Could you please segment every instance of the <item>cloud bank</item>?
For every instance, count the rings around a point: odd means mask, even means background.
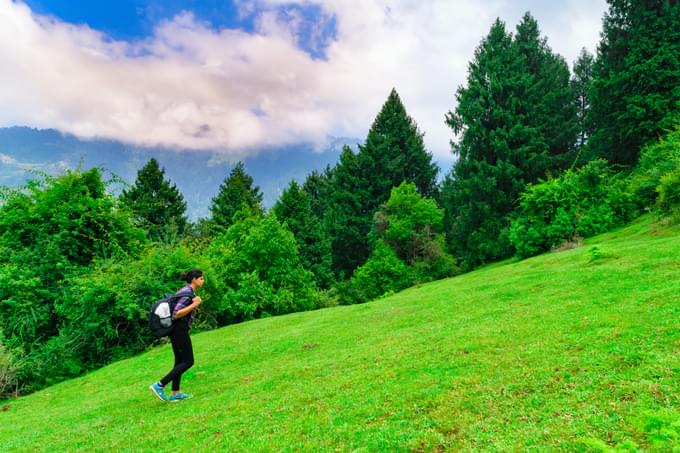
[[[85,138],[108,138],[143,146],[218,150],[227,157],[239,158],[271,147],[309,142],[322,149],[331,137],[364,137],[392,87],[396,88],[410,113],[425,134],[426,147],[438,158],[447,159],[452,132],[444,123],[444,114],[455,107],[455,89],[466,81],[467,67],[475,49],[497,16],[505,19],[508,29],[513,29],[525,11],[531,9],[551,47],[572,63],[583,45],[594,52],[605,6],[604,0],[550,2],[555,11],[545,10],[544,2],[491,0],[482,3],[454,0],[413,1],[409,0],[359,2],[346,0],[309,1],[239,0],[241,15],[255,17],[256,30],[214,29],[187,12],[156,25],[152,35],[140,41],[118,41],[88,27],[69,24],[50,17],[35,15],[24,3],[0,0],[0,126],[24,125],[42,128],[53,128]],[[302,22],[311,20],[296,9],[315,4],[321,11],[302,31]],[[335,29],[332,37],[324,32],[332,19]],[[308,49],[322,48],[323,59]]]

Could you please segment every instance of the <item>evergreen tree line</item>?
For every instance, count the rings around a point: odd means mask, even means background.
[[[26,187],[0,191],[0,391],[39,388],[137,352],[154,343],[144,323],[150,302],[178,288],[177,273],[190,267],[201,267],[208,276],[197,328],[211,328],[245,320],[344,303],[361,303],[412,285],[454,275],[498,259],[536,254],[612,228],[649,208],[677,216],[680,170],[680,141],[676,127],[680,122],[680,5],[674,1],[635,2],[610,0],[596,56],[583,50],[571,70],[565,60],[551,50],[535,19],[527,12],[512,33],[499,18],[474,52],[466,82],[456,90],[456,107],[444,116],[455,136],[451,149],[458,160],[438,185],[438,169],[424,145],[423,136],[393,88],[357,151],[345,146],[336,165],[289,184],[271,210],[263,209],[261,193],[242,163],[236,164],[211,201],[209,218],[189,223],[183,196],[154,158],[139,171],[136,181],[115,198],[101,170],[74,171],[29,182]]]

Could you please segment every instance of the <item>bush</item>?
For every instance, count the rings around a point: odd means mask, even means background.
[[[656,205],[662,215],[670,215],[676,222],[680,217],[680,165],[673,170],[661,177],[659,184],[656,189],[658,196]]]
[[[338,295],[341,304],[353,304],[366,302],[382,296],[387,293],[399,291],[410,286],[414,283],[414,272],[404,262],[400,260],[392,249],[382,240],[378,240],[371,256],[368,261],[357,269],[350,280],[338,285]]]
[[[606,231],[631,219],[635,212],[634,206],[627,183],[622,175],[614,175],[604,160],[595,160],[576,171],[568,171],[559,178],[551,179],[528,187],[520,196],[520,206],[510,229],[510,239],[519,257],[532,256],[559,246],[568,241],[573,241],[580,237],[589,237]]]
[[[659,141],[644,148],[641,154],[640,160],[630,179],[630,190],[639,209],[654,208],[659,193],[658,189],[662,178],[666,175],[678,170],[680,166],[680,126],[663,137]]]
[[[28,182],[24,187],[2,193],[3,203],[0,207],[0,324],[7,341],[5,345],[23,350],[25,359],[17,371],[20,388],[24,385],[36,388],[48,382],[77,374],[83,369],[78,359],[71,360],[72,352],[61,335],[68,321],[56,307],[74,303],[67,294],[70,281],[88,273],[95,261],[114,257],[133,256],[141,250],[145,240],[143,231],[134,227],[125,211],[120,210],[116,201],[107,191],[107,184],[97,168],[86,171],[74,170],[57,177],[46,177]]]
[[[444,234],[442,233],[444,213],[443,209],[437,207],[435,200],[423,197],[417,192],[415,184],[404,181],[400,186],[393,188],[389,199],[375,215],[372,236],[381,240],[391,248],[397,257],[404,263],[413,268],[413,276],[417,282],[425,282],[456,275],[459,271],[455,259],[446,251]]]
[[[428,242],[424,245],[421,257],[412,264],[415,279],[417,283],[422,283],[450,277],[459,274],[460,270],[457,265],[454,257],[446,252],[443,234],[434,240]]]
[[[60,321],[59,333],[43,342],[33,345],[26,356],[18,375],[26,390],[37,389],[81,374],[87,371],[142,351],[156,340],[151,334],[147,322],[148,309],[154,301],[169,293],[173,293],[186,283],[179,280],[179,273],[193,267],[200,267],[206,275],[206,283],[200,293],[205,303],[200,308],[201,312],[194,326],[199,327],[215,327],[216,309],[213,304],[216,280],[210,267],[200,256],[193,255],[185,246],[174,247],[157,245],[143,252],[140,258],[110,259],[96,262],[91,271],[70,278],[64,285],[64,295],[54,303],[55,313]]]
[[[213,263],[224,292],[221,298],[221,306],[228,318],[221,318],[221,321],[233,322],[319,308],[322,300],[315,284],[313,273],[303,269],[295,239],[292,233],[279,223],[275,214],[271,213],[264,217],[257,213],[245,211],[235,216],[235,221],[224,234],[214,239],[207,252],[207,256]]]
[[[2,336],[0,331],[0,399],[4,398],[12,394],[16,396],[18,393],[18,382],[17,373],[21,365],[19,354],[6,346],[2,340]]]

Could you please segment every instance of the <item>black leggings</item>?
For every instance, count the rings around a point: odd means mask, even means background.
[[[182,321],[178,321],[169,336],[174,353],[175,361],[173,369],[163,378],[159,382],[164,386],[172,380],[172,390],[177,392],[180,388],[181,375],[194,365],[194,359],[192,345],[189,333],[189,327],[187,323]]]

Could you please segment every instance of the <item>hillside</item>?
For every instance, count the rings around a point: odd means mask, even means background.
[[[678,435],[680,388],[680,228],[654,225],[648,217],[619,230],[587,240],[581,247],[517,262],[503,262],[462,276],[413,288],[379,301],[254,321],[193,335],[196,364],[183,379],[183,390],[194,393],[194,399],[176,404],[165,404],[153,398],[146,387],[170,368],[173,356],[169,346],[157,347],[146,353],[20,399],[0,403],[0,450],[7,451],[469,451],[583,450],[636,444],[649,451],[670,449]]]

